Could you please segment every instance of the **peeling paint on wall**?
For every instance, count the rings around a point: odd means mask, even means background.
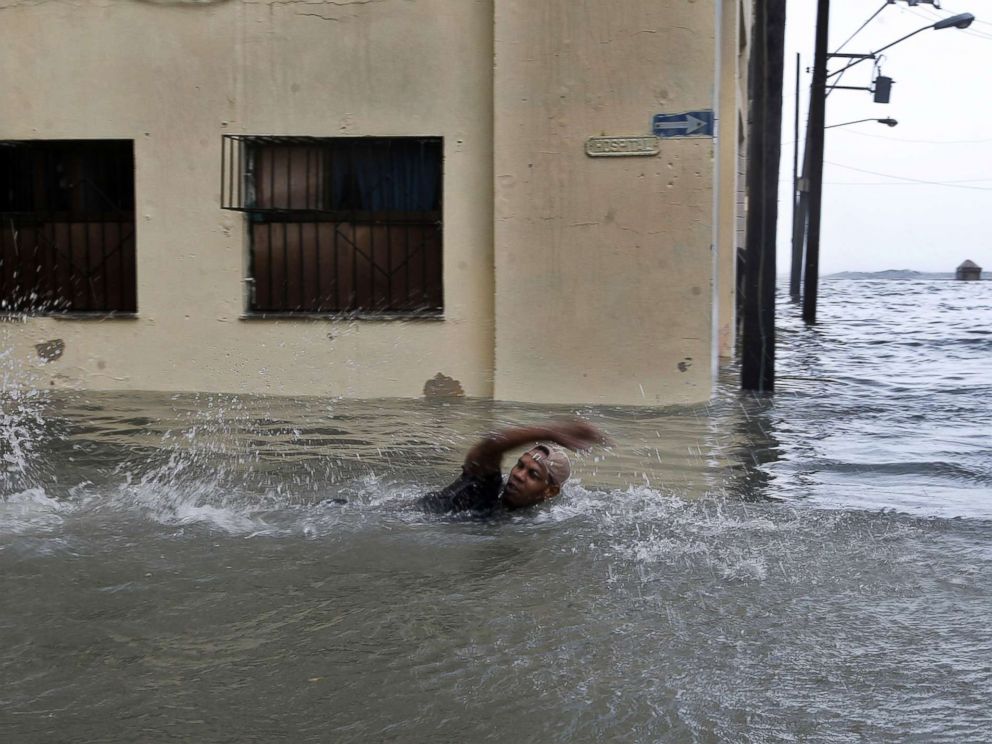
[[[61,357],[65,349],[65,342],[61,339],[55,339],[37,344],[34,346],[38,355],[45,363],[53,362]]]
[[[464,391],[460,382],[439,372],[434,377],[426,381],[423,389],[424,395],[427,399],[448,398],[459,398],[464,397]]]

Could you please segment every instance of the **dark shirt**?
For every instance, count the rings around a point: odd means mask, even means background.
[[[463,472],[459,478],[439,492],[427,493],[421,500],[421,508],[431,513],[441,514],[466,511],[489,513],[500,508],[499,495],[502,488],[502,476],[498,472],[479,475],[473,475]]]

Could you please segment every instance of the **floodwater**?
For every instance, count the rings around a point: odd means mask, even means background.
[[[449,403],[148,394],[48,394],[32,391],[12,369],[5,370],[0,442],[6,467],[0,496],[0,742],[65,742],[985,742],[992,736],[992,465],[988,448],[992,407],[992,282],[833,280],[822,283],[819,327],[806,330],[787,301],[779,306],[779,391],[763,401],[739,394],[730,369],[712,405],[661,409],[551,408],[468,401]],[[411,505],[418,495],[453,478],[462,454],[478,433],[503,424],[533,422],[561,413],[584,415],[611,434],[614,445],[577,458],[574,479],[552,506],[489,521],[424,515]]]

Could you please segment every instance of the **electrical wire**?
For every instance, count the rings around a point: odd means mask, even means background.
[[[851,182],[829,182],[825,181],[824,184],[861,186],[865,185],[880,186],[921,185],[951,185],[961,183],[979,183],[992,182],[992,178],[982,178],[980,179],[964,179],[952,181],[936,182],[937,181],[904,182],[869,182],[865,181]],[[779,180],[780,183],[789,183],[792,179],[784,177]]]
[[[830,161],[824,161],[826,164],[852,171],[904,181],[909,183],[922,184],[978,191],[987,191],[992,192],[992,187],[968,186],[961,182],[947,181],[935,181],[895,175],[870,170],[847,165]]]
[[[945,184],[926,182],[873,182],[839,182],[825,181],[822,185],[841,186],[870,186],[874,187],[883,186],[887,187],[898,186],[920,186],[947,185]]]
[[[988,138],[969,140],[938,140],[912,139],[886,136],[851,130],[844,130],[843,134],[853,135],[875,139],[881,139],[899,143],[920,144],[951,145],[971,145],[988,143],[992,142],[992,138]]]
[[[953,11],[943,8],[949,15],[945,16],[932,9],[905,8],[905,12],[932,23],[954,15]],[[838,48],[838,52],[873,20],[889,3],[887,2],[866,21]],[[992,34],[970,29],[960,29],[961,32],[973,37],[992,41]],[[829,96],[833,91],[835,86],[839,85],[847,70],[843,69],[836,80],[824,95]],[[992,26],[990,22],[976,20],[972,22]],[[875,60],[876,68],[881,60]]]
[[[872,21],[886,8],[889,3],[885,1],[867,20],[836,49],[834,53],[840,52],[844,47]],[[846,72],[846,69],[841,71],[837,79],[825,92],[825,97],[829,97],[837,85],[839,85]]]
[[[836,49],[834,53],[840,52],[846,45],[872,21],[888,6],[889,2],[883,2],[882,6],[871,16],[852,34]]]
[[[948,14],[947,16],[937,13],[932,9],[921,8],[918,10],[911,10],[907,8],[906,12],[928,20],[941,20],[946,17],[949,17],[960,14],[958,12],[945,8],[941,8]],[[976,18],[972,21],[972,25],[978,24],[981,25],[992,26],[992,22],[982,20]],[[966,31],[971,31],[971,29],[960,29]],[[983,34],[986,32],[973,32]]]
[[[876,135],[862,132],[847,130],[842,130],[843,134],[882,140],[903,144],[959,145],[972,145],[992,143],[992,138],[988,138],[972,140],[934,140],[914,139],[891,137],[883,135]],[[781,141],[781,147],[794,145],[796,141],[792,139]]]
[[[904,11],[929,22],[934,22],[956,14],[944,8],[951,15],[945,16],[928,9],[917,10],[908,8]],[[957,30],[961,33],[977,38],[992,40],[992,33],[980,31],[970,28]],[[992,23],[976,20],[971,24],[979,23],[992,26]]]

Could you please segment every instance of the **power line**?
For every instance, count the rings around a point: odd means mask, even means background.
[[[992,138],[987,138],[971,140],[934,140],[912,139],[885,136],[852,130],[844,130],[844,134],[851,134],[862,137],[866,137],[876,139],[883,139],[895,142],[918,144],[946,144],[950,145],[963,144],[980,144],[992,142]]]
[[[905,12],[930,22],[938,21],[951,16],[945,16],[928,9],[916,10],[905,9]],[[958,32],[971,36],[988,40],[992,40],[992,34],[972,29],[960,29]],[[985,22],[981,22],[976,19],[973,23],[983,23],[986,25],[992,25]]]
[[[842,49],[873,20],[886,8],[889,3],[885,2],[882,6],[877,9],[866,21],[837,48],[836,52],[838,52]],[[834,82],[834,86],[839,85],[847,70],[845,69],[841,70],[838,79]],[[834,88],[829,88],[824,95],[828,97]]]
[[[933,140],[911,139],[891,137],[848,130],[843,130],[843,134],[849,134],[876,139],[880,139],[896,143],[915,144],[952,145],[970,145],[992,143],[992,138],[988,138],[973,140]],[[795,144],[795,140],[792,139],[788,140],[783,140],[781,144],[784,147]]]
[[[933,182],[868,182],[832,182],[826,181],[823,185],[840,186],[870,186],[874,187],[883,186],[887,187],[900,186],[921,186],[944,185],[950,185],[948,184]]]
[[[886,8],[889,3],[885,1],[880,8],[871,16],[834,51],[839,52],[873,20]]]
[[[959,182],[935,181],[902,176],[874,171],[846,165],[830,161],[824,161],[824,162],[836,167],[877,176],[913,183],[930,185],[970,190],[985,191],[992,191],[992,187],[969,186]]]
[[[949,15],[945,16],[932,8],[923,8],[921,7],[914,10],[907,8],[904,11],[925,19],[934,21],[960,14],[956,11],[941,7],[941,9]],[[992,26],[992,22],[982,20],[975,17],[972,22],[972,24]]]
[[[976,18],[973,22],[973,24],[978,24],[992,26],[992,22],[986,21],[981,20]],[[945,8],[943,8],[946,12],[953,16],[958,14],[958,12]]]
[[[983,183],[992,181],[992,178],[984,178],[980,179],[965,179],[939,182],[937,181],[926,181],[896,182],[889,181],[885,182],[870,182],[866,181],[850,182],[828,182],[832,185],[872,186],[935,185],[952,185],[962,183]],[[781,178],[780,183],[789,183],[792,178]],[[896,176],[891,176],[894,178],[900,178]]]

